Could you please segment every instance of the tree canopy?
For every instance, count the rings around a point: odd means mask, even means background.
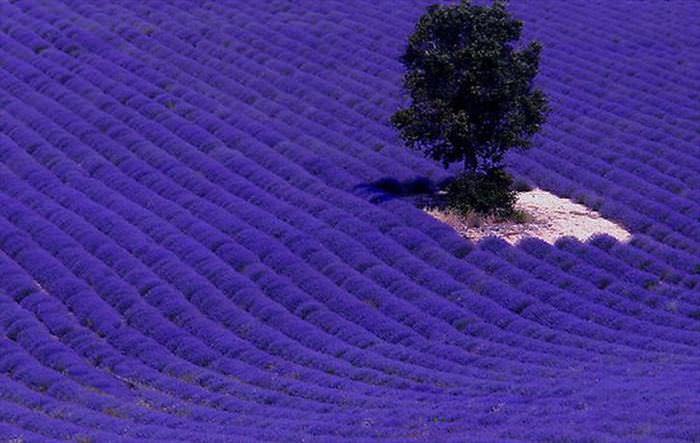
[[[499,166],[509,148],[529,148],[532,137],[543,124],[548,107],[544,93],[532,85],[538,70],[541,46],[537,41],[520,48],[515,47],[521,35],[522,22],[511,17],[506,10],[506,2],[497,0],[490,6],[475,6],[468,0],[462,0],[458,5],[434,5],[421,17],[401,59],[407,70],[404,79],[404,87],[410,93],[411,105],[394,113],[391,120],[408,146],[420,150],[446,167],[451,163],[462,161],[466,172],[476,173],[480,169],[486,170]]]

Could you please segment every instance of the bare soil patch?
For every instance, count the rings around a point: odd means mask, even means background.
[[[496,220],[492,218],[480,218],[473,216],[463,217],[450,212],[442,206],[424,206],[424,210],[435,218],[448,224],[465,237],[473,241],[478,241],[486,237],[493,236],[501,238],[514,245],[525,237],[535,237],[553,245],[559,238],[567,236],[574,237],[583,242],[596,234],[607,234],[622,242],[629,240],[631,234],[622,226],[603,217],[597,212],[582,205],[537,188],[532,190],[518,193],[516,208],[520,214],[520,220]]]

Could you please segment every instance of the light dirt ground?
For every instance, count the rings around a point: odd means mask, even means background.
[[[524,223],[502,222],[484,224],[478,227],[470,227],[465,219],[435,208],[425,209],[427,213],[451,226],[462,235],[473,241],[477,241],[489,236],[499,237],[510,243],[515,244],[522,239],[528,237],[538,238],[553,245],[559,237],[572,236],[582,241],[586,241],[594,234],[603,233],[607,234],[622,242],[629,240],[631,234],[621,226],[604,218],[598,213],[584,206],[567,199],[562,198],[543,190],[537,188],[530,191],[519,193],[516,208],[526,213],[530,221]]]

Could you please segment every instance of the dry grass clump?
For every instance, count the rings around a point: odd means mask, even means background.
[[[427,213],[453,226],[461,226],[467,228],[479,228],[501,224],[521,224],[534,222],[533,216],[522,210],[515,210],[513,214],[507,217],[503,217],[489,214],[482,214],[475,211],[468,211],[465,215],[449,208],[430,207],[432,208],[423,208]]]

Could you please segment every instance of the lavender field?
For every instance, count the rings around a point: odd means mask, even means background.
[[[428,1],[348,0],[192,1],[0,0],[0,441],[400,441],[700,441],[700,4],[696,1],[511,1],[510,11],[525,22],[524,36],[544,43],[539,84],[550,98],[552,113],[532,149],[508,157],[510,173],[552,193],[578,201],[623,225],[634,235],[625,244],[603,234],[585,243],[567,237],[552,245],[530,238],[514,246],[494,237],[474,245],[400,196],[447,179],[453,172],[404,147],[388,120],[405,99],[399,55]]]

